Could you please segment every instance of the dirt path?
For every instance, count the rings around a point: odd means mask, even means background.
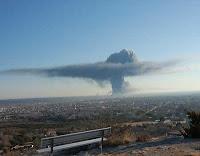
[[[134,144],[127,146],[123,146],[115,148],[116,149],[111,149],[104,154],[102,155],[107,156],[200,156],[200,140],[185,139],[179,138],[177,138],[173,137],[175,138],[167,138],[156,141],[149,142],[145,143],[138,144]]]

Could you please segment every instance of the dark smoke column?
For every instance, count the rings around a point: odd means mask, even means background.
[[[110,81],[112,86],[112,94],[114,95],[118,94],[123,93],[124,89],[124,77],[122,76],[113,76]]]
[[[134,51],[123,49],[124,50],[119,51],[121,52],[115,53],[111,55],[107,58],[106,63],[110,63],[123,64],[123,65],[125,64],[136,63],[138,62],[136,57],[133,52]],[[114,73],[110,79],[110,81],[112,88],[112,94],[114,95],[119,94],[124,92],[125,90],[126,84],[125,86],[124,76],[123,74],[119,72],[120,73],[115,74]]]

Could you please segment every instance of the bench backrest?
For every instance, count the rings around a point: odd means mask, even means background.
[[[67,144],[83,141],[88,140],[94,139],[102,137],[111,133],[111,127],[107,127],[107,128],[98,129],[87,131],[82,132],[74,133],[63,135],[52,137],[42,138],[41,141],[41,148],[47,148],[48,146],[52,146],[53,143],[53,146],[57,146]]]

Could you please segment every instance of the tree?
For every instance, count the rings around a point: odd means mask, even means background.
[[[184,128],[181,132],[184,137],[200,138],[200,112],[196,112],[192,111],[193,112],[188,112],[187,115],[189,119],[189,128]]]

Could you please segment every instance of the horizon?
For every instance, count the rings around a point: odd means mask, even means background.
[[[0,101],[7,101],[12,100],[10,101],[21,100],[25,100],[42,99],[49,99],[66,98],[81,98],[85,99],[90,98],[101,98],[105,99],[120,98],[129,98],[134,97],[132,98],[152,97],[169,97],[186,96],[184,95],[191,96],[195,96],[200,94],[200,91],[184,91],[180,92],[158,92],[146,93],[142,93],[130,94],[117,96],[109,95],[99,95],[77,96],[57,96],[46,97],[48,96],[40,97],[34,97],[18,98],[12,98],[4,99],[0,99]]]
[[[200,2],[195,0],[191,1],[182,1],[178,0],[165,2],[155,1],[133,1],[129,0],[121,1],[93,1],[89,0],[83,1],[62,1],[57,2],[53,1],[22,1],[0,1],[0,16],[2,20],[0,27],[0,39],[2,44],[0,48],[0,72],[12,69],[36,68],[40,69],[61,66],[90,64],[105,61],[112,54],[118,52],[122,49],[126,48],[132,50],[140,61],[146,61],[162,63],[173,60],[179,60],[181,61],[170,70],[164,73],[158,73],[142,75],[125,76],[125,82],[128,82],[130,88],[128,94],[134,95],[147,93],[148,94],[170,92],[200,92],[200,85],[198,77],[200,77],[200,30],[199,32],[200,22],[198,19],[200,15]],[[34,75],[5,75],[0,73],[0,99],[13,99],[47,97],[97,96],[109,96],[112,91],[111,83],[105,82],[100,83],[91,79],[63,77],[55,77],[51,78]]]

